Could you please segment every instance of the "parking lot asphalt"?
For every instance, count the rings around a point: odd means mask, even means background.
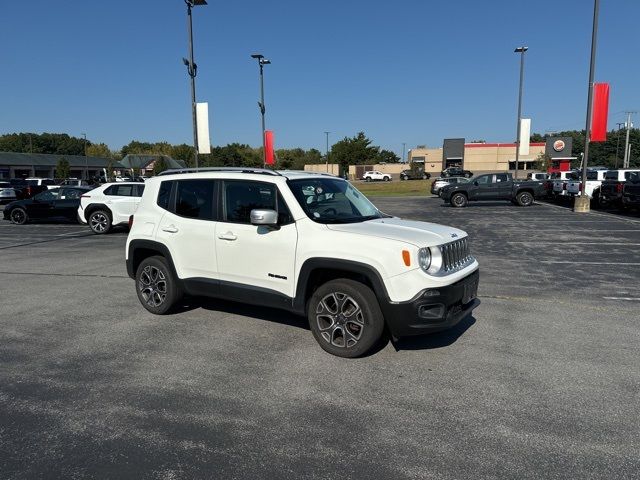
[[[329,356],[316,344],[303,319],[279,311],[215,301],[190,300],[178,314],[155,318],[140,306],[124,265],[125,232],[94,237],[82,226],[49,224],[14,226],[0,221],[0,478],[415,478],[637,478],[640,470],[640,219],[598,213],[580,214],[541,203],[525,209],[505,203],[473,204],[465,209],[448,208],[435,198],[381,198],[374,201],[383,211],[408,218],[452,225],[470,232],[473,252],[481,263],[480,308],[452,331],[390,343],[373,355],[352,361]]]

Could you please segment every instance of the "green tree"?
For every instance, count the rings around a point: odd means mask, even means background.
[[[70,174],[70,165],[68,161],[63,157],[58,160],[55,171],[56,175],[57,178],[64,179],[68,178]]]
[[[153,175],[155,176],[168,169],[167,164],[167,162],[163,159],[165,158],[160,157],[154,162],[153,171]]]
[[[377,156],[377,163],[397,163],[401,160],[400,159],[394,152],[387,150],[384,149],[380,150]]]
[[[88,145],[86,151],[88,156],[106,158],[113,158],[114,154],[105,143],[100,143],[98,144],[92,144]]]
[[[330,153],[330,159],[332,163],[337,163],[341,165],[343,169],[348,168],[349,165],[366,164],[372,164],[377,162],[379,151],[379,147],[371,146],[371,140],[367,138],[364,132],[359,132],[357,135],[351,138],[346,137],[342,140],[334,144]]]
[[[172,147],[170,154],[171,157],[177,160],[181,160],[185,162],[189,166],[194,166],[193,164],[194,150],[192,146],[183,143]]]

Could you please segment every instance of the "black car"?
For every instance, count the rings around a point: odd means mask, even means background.
[[[16,224],[24,224],[33,219],[51,219],[56,218],[72,220],[77,220],[77,212],[80,202],[80,196],[91,190],[90,187],[62,187],[58,189],[47,190],[37,194],[33,198],[15,201],[8,204],[4,210],[4,220],[10,220]]]
[[[635,207],[640,208],[640,172],[632,172],[629,177],[629,180],[625,183],[623,187],[622,198],[622,206],[630,208]]]
[[[451,177],[460,177],[471,178],[474,174],[470,171],[464,170],[459,167],[449,167],[442,171],[440,176],[444,178]]]

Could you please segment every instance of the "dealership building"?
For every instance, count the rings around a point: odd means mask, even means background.
[[[442,148],[416,148],[409,150],[408,158],[409,162],[425,163],[425,171],[435,174],[448,167],[461,167],[474,173],[487,172],[515,171],[515,163],[516,143],[466,143],[464,137],[455,139],[445,139]],[[535,164],[545,153],[546,143],[530,143],[528,153],[519,155],[519,170],[525,171],[535,169]]]

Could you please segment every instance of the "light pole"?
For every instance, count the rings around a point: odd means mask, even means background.
[[[193,126],[194,148],[194,158],[195,168],[198,168],[198,139],[197,128],[196,105],[195,78],[197,74],[197,66],[194,61],[192,23],[192,8],[195,6],[202,6],[207,5],[206,0],[184,0],[187,6],[188,24],[189,54],[189,59],[183,58],[183,62],[187,69],[188,74],[190,78],[191,92],[192,122]]]
[[[630,147],[629,143],[630,137],[630,129],[632,128],[631,115],[637,112],[631,111],[626,112],[627,113],[626,132],[625,149],[624,153],[623,168],[629,168],[630,158]]]
[[[515,167],[515,178],[518,179],[519,159],[520,142],[521,126],[521,112],[523,89],[524,63],[524,54],[529,48],[525,46],[515,48],[514,53],[520,53],[520,66],[519,89],[518,105],[517,120],[517,136],[516,140]]]
[[[326,151],[325,149],[326,155],[326,171],[328,174],[329,170],[328,168],[329,152],[329,134],[332,132],[326,131],[325,130],[326,140]]]
[[[83,145],[84,149],[85,165],[85,174],[87,181],[89,177],[88,172],[87,149],[87,144],[86,133],[82,133],[83,139],[84,137]]]
[[[251,57],[257,60],[259,65],[260,79],[261,99],[258,103],[259,108],[261,113],[262,135],[263,151],[263,168],[266,168],[266,151],[265,128],[265,113],[266,109],[264,99],[264,80],[263,82],[264,74],[263,76],[264,65],[272,64],[270,60],[264,58],[263,54],[252,54]]]
[[[600,0],[594,0],[594,6],[592,32],[591,50],[589,74],[587,107],[585,131],[585,140],[584,155],[582,163],[582,171],[581,194],[574,199],[574,212],[588,212],[590,209],[590,200],[586,194],[587,167],[589,158],[589,146],[591,135],[591,129],[592,101],[595,65],[597,41],[597,35],[599,8]]]
[[[402,143],[402,148],[403,146],[402,153],[402,161],[400,162],[405,163],[405,153],[406,143]]]

